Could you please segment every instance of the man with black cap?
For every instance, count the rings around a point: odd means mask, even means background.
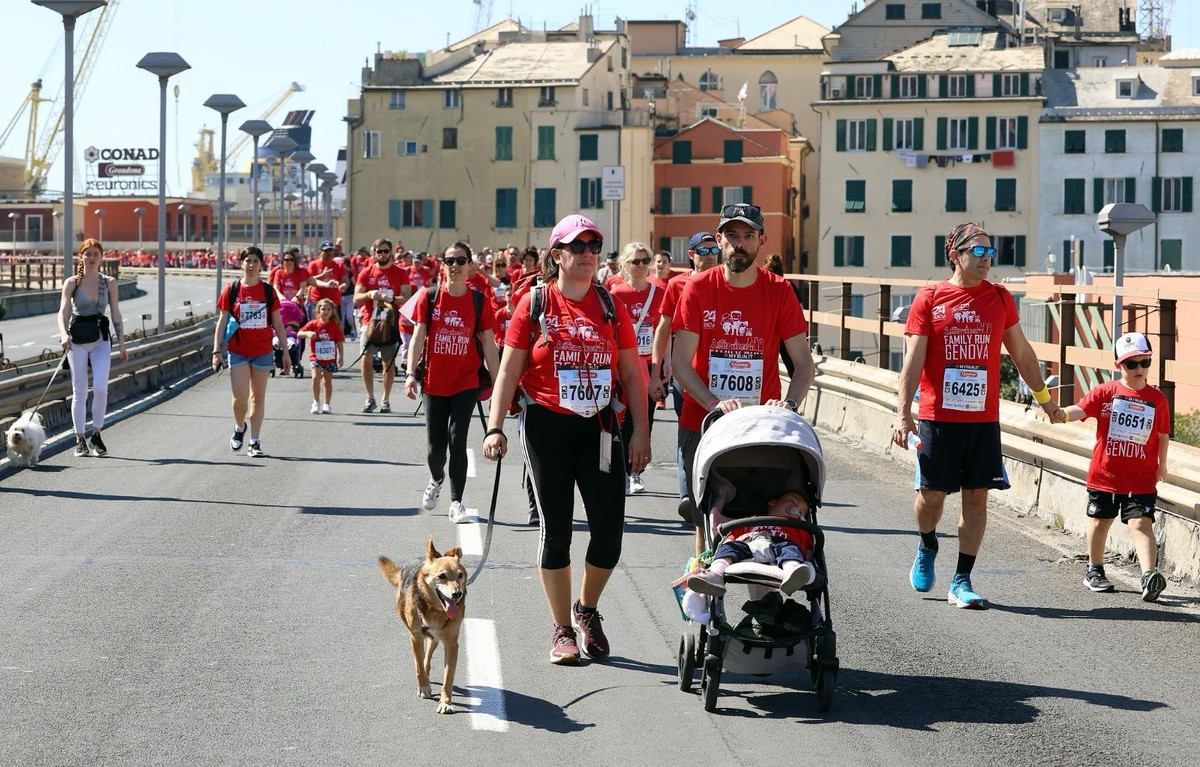
[[[716,239],[721,253],[721,266],[690,278],[674,314],[675,341],[672,356],[674,375],[685,391],[678,438],[690,497],[693,493],[693,461],[699,441],[701,422],[708,413],[718,409],[726,414],[745,405],[767,404],[794,409],[807,393],[815,372],[807,338],[808,326],[792,288],[784,279],[754,266],[765,238],[761,208],[743,203],[723,206]],[[782,344],[795,362],[795,370],[785,396],[779,374],[779,351]],[[697,554],[704,549],[703,518],[695,512]]]
[[[308,316],[313,316],[313,308],[318,300],[328,297],[341,312],[342,292],[351,288],[348,271],[341,261],[335,260],[335,244],[327,239],[320,244],[320,258],[313,261],[308,267],[308,271],[313,274],[319,274],[324,273],[328,279],[337,281],[339,287],[329,288],[313,286],[309,288],[308,303],[306,307]]]

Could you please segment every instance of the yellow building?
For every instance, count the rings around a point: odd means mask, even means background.
[[[628,98],[628,40],[623,31],[595,32],[588,16],[568,31],[531,33],[518,27],[421,57],[376,54],[374,66],[363,70],[361,97],[350,101],[347,180],[349,241],[357,245],[381,236],[402,240],[410,250],[438,250],[457,238],[477,246],[546,245],[552,227],[560,217],[577,211],[594,219],[614,247],[633,239],[651,242],[652,142],[647,113],[631,109]],[[624,202],[604,201],[602,168],[624,167]]]

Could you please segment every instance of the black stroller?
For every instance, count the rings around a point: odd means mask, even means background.
[[[749,406],[720,417],[715,412],[705,421],[695,459],[694,492],[705,519],[705,544],[713,551],[723,536],[736,527],[758,524],[799,528],[813,537],[812,562],[818,577],[795,596],[804,596],[800,603],[780,596],[781,569],[749,561],[731,564],[725,571],[725,584],[746,584],[750,598],[745,607],[755,606],[784,617],[767,633],[754,615],[739,615],[737,625],[729,623],[725,602],[734,592],[733,588],[723,597],[706,596],[710,622],[682,635],[677,656],[680,689],[690,691],[697,667],[701,670],[701,690],[705,711],[715,710],[723,670],[759,675],[807,667],[822,712],[831,708],[839,665],[829,602],[822,534],[816,516],[826,471],[819,439],[810,424],[800,415],[779,407]],[[810,504],[806,520],[763,516],[767,501],[784,489],[801,491]]]

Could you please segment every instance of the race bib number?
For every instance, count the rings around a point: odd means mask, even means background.
[[[268,327],[266,303],[260,302],[242,302],[239,306],[239,315],[238,320],[240,328],[252,330],[257,329],[264,329]]]
[[[639,326],[636,336],[637,339],[638,353],[641,356],[651,355],[652,350],[654,332],[654,328],[643,328]]]
[[[314,342],[314,352],[318,361],[333,361],[336,357],[336,342],[329,340],[319,340]]]
[[[756,404],[760,403],[763,381],[763,359],[760,355],[731,357],[714,353],[710,354],[708,369],[708,387],[713,394],[722,400],[737,399],[749,404]]]
[[[590,370],[580,370],[576,368],[560,367],[557,372],[559,388],[559,406],[585,417],[593,416],[610,403],[612,392],[612,373],[610,369]]]
[[[981,412],[985,410],[987,394],[987,370],[981,366],[961,366],[959,367],[947,367],[944,371],[942,405],[943,409],[967,412]]]
[[[1109,439],[1143,445],[1147,444],[1154,425],[1155,415],[1155,407],[1144,401],[1127,399],[1118,397],[1113,400],[1108,435]]]

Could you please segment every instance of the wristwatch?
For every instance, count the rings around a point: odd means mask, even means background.
[[[797,410],[798,406],[797,402],[792,399],[786,399],[784,405],[785,403],[786,408],[794,412]]]

